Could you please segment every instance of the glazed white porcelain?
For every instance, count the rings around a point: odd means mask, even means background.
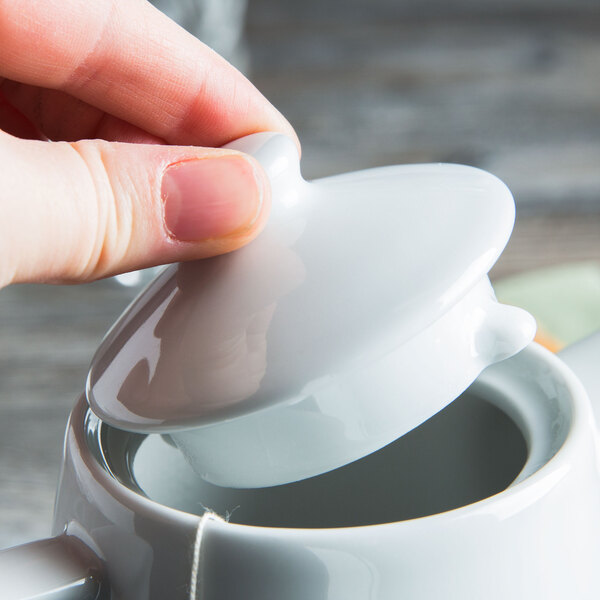
[[[203,517],[163,506],[121,484],[108,469],[98,449],[106,435],[90,433],[88,410],[83,398],[73,413],[67,434],[65,461],[59,492],[54,530],[57,535],[64,531],[81,539],[106,560],[113,600],[181,599],[216,600],[259,600],[285,598],[291,600],[428,600],[432,598],[505,600],[509,598],[533,600],[597,599],[597,569],[600,559],[600,486],[596,428],[585,389],[560,359],[533,343],[520,354],[485,370],[471,388],[473,395],[497,406],[519,426],[527,445],[527,459],[522,471],[503,492],[442,513],[396,522],[378,522],[378,513],[370,515],[374,524],[329,528],[265,527],[225,522],[224,516],[206,512]],[[155,476],[158,489],[168,481],[160,460],[141,479]],[[317,515],[328,493],[323,489],[323,497],[308,509]],[[379,476],[394,477],[395,466],[391,463]],[[485,443],[472,429],[475,445]],[[202,497],[196,498],[198,512],[202,513]],[[590,351],[599,354],[598,343]],[[356,495],[369,492],[356,488]]]
[[[88,379],[87,396],[93,411],[106,423],[132,431],[169,433],[200,476],[219,485],[245,487],[271,486],[299,480],[339,467],[387,445],[434,414],[458,396],[486,366],[516,353],[533,339],[535,321],[523,310],[498,304],[486,274],[508,240],[514,219],[514,204],[509,191],[498,179],[480,170],[456,165],[412,165],[375,169],[309,182],[300,177],[298,150],[291,141],[279,134],[254,134],[229,146],[253,154],[264,166],[272,183],[272,214],[264,232],[250,245],[226,256],[167,268],[137,299],[105,338],[94,358]]]
[[[244,251],[201,263],[173,267],[158,278],[109,333],[95,360],[87,391],[95,416],[83,396],[70,415],[51,539],[0,553],[0,597],[9,600],[68,598],[114,600],[485,600],[595,600],[598,596],[597,568],[600,563],[600,472],[598,434],[589,398],[581,382],[559,357],[528,341],[532,334],[531,319],[520,310],[498,305],[485,275],[506,242],[513,219],[511,196],[497,179],[472,168],[438,165],[391,168],[317,182],[318,194],[297,176],[292,186],[279,176],[297,172],[297,161],[284,138],[264,136],[240,143],[266,164],[277,197],[272,226]],[[565,353],[565,359],[580,373],[600,414],[600,380],[596,367],[600,353],[600,335]],[[397,184],[422,211],[394,212],[404,197],[390,197]],[[355,237],[367,229],[373,234],[360,245],[333,236],[336,224]],[[341,195],[327,206],[327,190],[347,190],[347,201],[361,207],[345,211]],[[368,196],[374,180],[386,182],[379,197]],[[267,485],[322,474],[279,486],[243,489],[243,485]],[[367,200],[383,208],[384,215],[364,209]],[[318,252],[311,255],[311,232],[318,232]]]

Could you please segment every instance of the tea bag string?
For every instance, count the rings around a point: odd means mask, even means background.
[[[197,595],[198,593],[198,579],[201,561],[201,557],[203,536],[203,532],[206,525],[209,520],[220,521],[224,521],[219,515],[207,509],[200,519],[199,519],[193,548],[192,563],[189,588],[189,600],[200,600]]]

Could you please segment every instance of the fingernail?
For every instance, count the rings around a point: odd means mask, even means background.
[[[164,221],[169,234],[182,241],[198,241],[226,237],[248,229],[256,220],[261,210],[265,180],[256,166],[242,155],[226,155],[225,156],[188,160],[170,165],[164,172],[161,185],[161,194],[164,210]]]

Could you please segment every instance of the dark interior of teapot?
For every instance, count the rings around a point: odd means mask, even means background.
[[[377,452],[343,467],[312,478],[280,486],[256,489],[223,488],[206,482],[196,474],[169,440],[158,435],[145,436],[123,432],[104,425],[99,428],[99,439],[106,468],[125,485],[161,504],[196,514],[211,510],[234,523],[271,527],[322,528],[357,526],[401,521],[440,513],[476,502],[506,489],[516,478],[527,460],[527,445],[519,428],[502,410],[467,391],[454,402],[417,428]]]

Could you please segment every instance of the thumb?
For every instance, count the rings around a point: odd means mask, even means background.
[[[0,131],[0,286],[20,282],[79,282],[164,263],[206,257],[234,250],[252,239],[264,224],[270,201],[270,188],[266,176],[256,161],[248,156],[232,150],[106,142],[101,140],[86,140],[73,143],[21,140]]]

